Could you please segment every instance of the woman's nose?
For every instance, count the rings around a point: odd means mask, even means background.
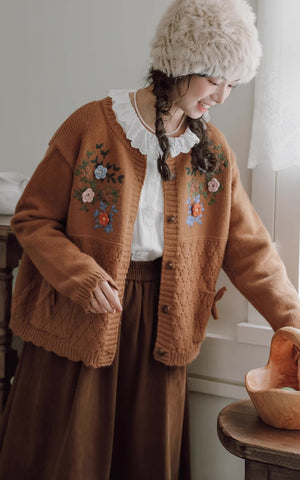
[[[212,96],[213,100],[217,103],[220,104],[224,103],[224,102],[228,96],[230,92],[231,91],[227,92],[227,88],[225,87],[220,87]]]

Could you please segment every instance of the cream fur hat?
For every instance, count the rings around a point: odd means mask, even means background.
[[[195,73],[217,78],[223,78],[229,81],[238,80],[239,83],[246,83],[254,77],[261,55],[261,46],[258,39],[258,34],[255,25],[255,15],[246,0],[173,0],[161,19],[159,23],[151,45],[152,68],[162,71],[169,76],[177,77]]]

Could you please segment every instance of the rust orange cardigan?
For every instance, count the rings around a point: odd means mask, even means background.
[[[131,240],[146,168],[146,158],[136,149],[132,148],[113,112],[110,98],[84,105],[71,115],[55,133],[43,160],[37,168],[17,206],[12,222],[13,229],[24,251],[16,282],[12,305],[11,330],[24,339],[68,358],[95,367],[110,365],[114,358],[122,314],[87,314],[91,294],[98,281],[105,279],[118,288],[122,300],[131,250]],[[215,301],[215,285],[222,266],[235,285],[269,322],[274,329],[287,325],[300,327],[300,306],[296,291],[289,282],[283,265],[272,245],[268,234],[251,204],[241,184],[234,155],[223,135],[212,124],[208,124],[211,146],[221,161],[220,170],[214,175],[206,175],[192,169],[190,154],[182,154],[168,160],[170,167],[176,174],[175,180],[164,182],[164,245],[159,302],[158,325],[154,357],[167,365],[185,365],[195,358],[205,337],[207,322]]]

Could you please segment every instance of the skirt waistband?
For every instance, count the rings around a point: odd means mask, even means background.
[[[152,261],[130,261],[129,268],[127,274],[127,280],[139,280],[148,281],[152,280],[159,279],[161,274],[161,268],[162,258],[160,257]]]

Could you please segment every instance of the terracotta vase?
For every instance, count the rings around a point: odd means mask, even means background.
[[[249,371],[246,377],[246,388],[251,399],[260,417],[265,423],[274,427],[285,429],[300,429],[300,334],[300,330],[292,327],[284,327],[275,332],[272,339],[268,364],[264,367]]]

